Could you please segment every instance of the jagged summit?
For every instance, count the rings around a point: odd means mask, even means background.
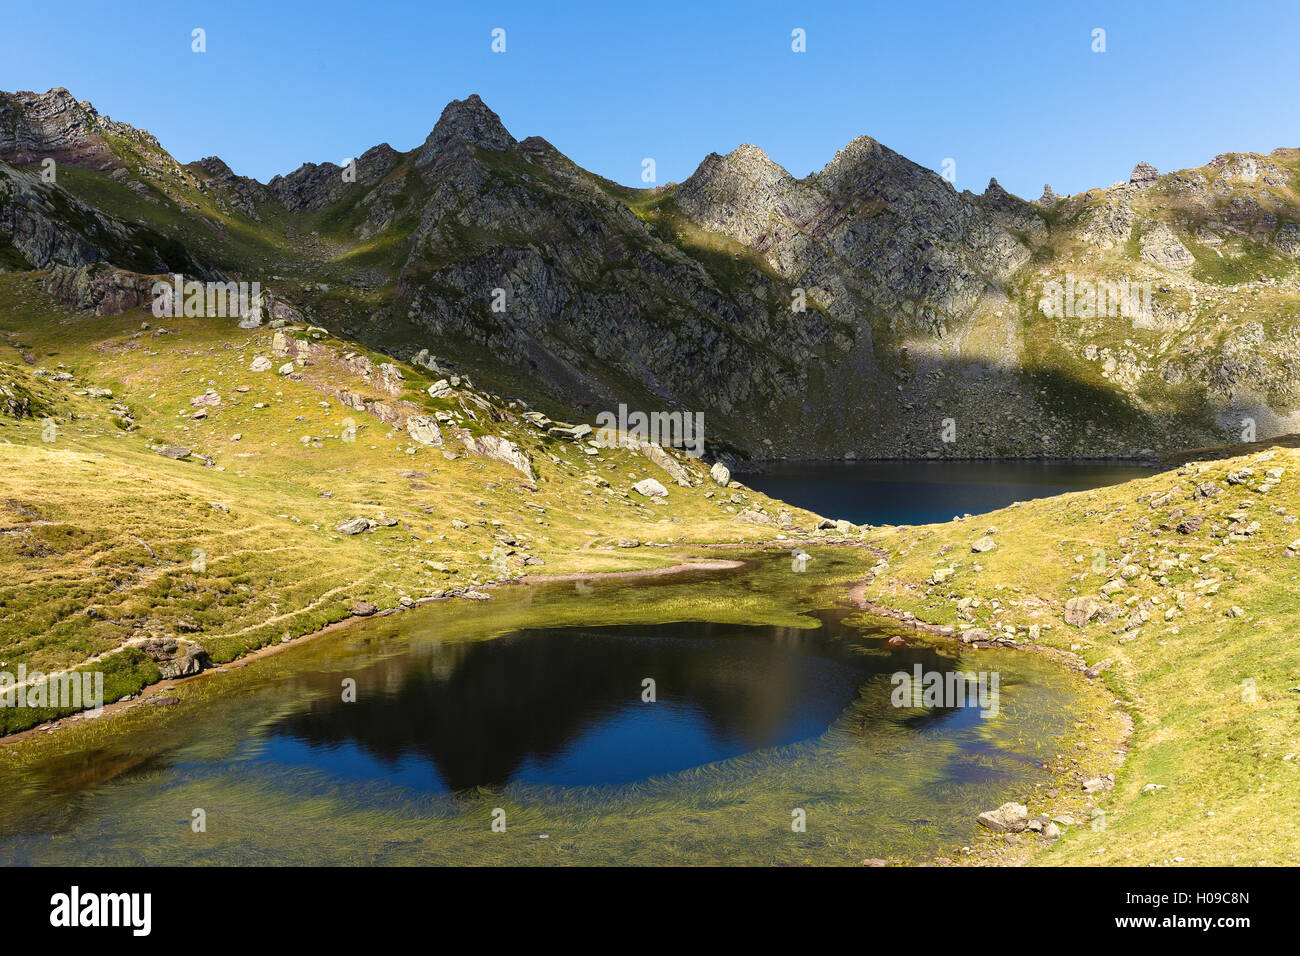
[[[1292,339],[1272,337],[1264,320],[1232,308],[1235,286],[1250,283],[1279,315],[1290,315],[1300,270],[1300,152],[1224,153],[1206,166],[1159,175],[1143,167],[1116,188],[1024,201],[992,181],[978,194],[863,135],[851,140],[819,171],[798,179],[753,143],[707,156],[684,182],[634,190],[584,170],[539,136],[517,141],[478,95],[448,103],[424,143],[402,153],[383,143],[359,155],[353,177],[339,155],[258,184],[211,156],[180,168],[144,134],[106,119],[65,91],[0,95],[0,157],[24,155],[26,163],[0,163],[0,271],[109,263],[133,271],[285,277],[302,283],[298,304],[309,317],[396,356],[425,349],[482,374],[529,377],[536,400],[601,401],[646,390],[675,406],[703,409],[738,448],[768,439],[771,453],[837,457],[846,453],[904,457],[932,452],[934,408],[995,409],[970,427],[968,454],[1019,454],[1028,437],[1073,430],[1082,437],[1070,447],[1108,455],[1157,446],[1176,431],[1185,444],[1210,444],[1216,435],[1211,418],[1173,422],[1142,404],[1148,394],[1173,404],[1187,382],[1209,382],[1219,409],[1240,405],[1264,423],[1300,415]],[[1123,315],[1100,331],[1046,315],[1037,292],[1067,270],[1082,276],[1118,274],[1163,285],[1152,327],[1187,340],[1133,338]],[[1128,409],[1105,428],[1085,429],[1090,403],[1062,402],[1055,383],[1077,377],[1104,407]],[[49,154],[123,165],[43,182],[37,164]],[[832,407],[850,410],[836,427],[811,435],[800,424]],[[1273,418],[1251,395],[1276,395]],[[506,295],[505,311],[485,305],[498,288]],[[1033,438],[1029,455],[1060,450]]]
[[[105,131],[121,132],[129,128],[100,116],[90,102],[77,101],[66,88],[56,87],[42,94],[22,90],[11,94],[0,93],[0,158],[23,165],[51,157],[57,162],[104,171],[120,167],[123,163],[110,146],[104,135]]]
[[[417,158],[417,165],[424,166],[433,162],[450,149],[467,146],[500,151],[516,146],[516,141],[507,130],[497,114],[487,106],[477,94],[472,94],[463,100],[454,100],[445,107],[438,121],[420,149]]]
[[[1159,176],[1158,170],[1153,166],[1145,162],[1139,162],[1134,168],[1130,176],[1130,184],[1143,188],[1149,188],[1157,183]]]

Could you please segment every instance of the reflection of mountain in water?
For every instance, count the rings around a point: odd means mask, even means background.
[[[344,747],[394,768],[413,759],[431,762],[447,789],[500,785],[516,779],[570,785],[629,781],[731,757],[757,748],[786,744],[822,734],[851,703],[866,680],[921,660],[926,667],[948,669],[952,663],[931,652],[910,648],[901,657],[860,651],[877,643],[841,626],[835,613],[818,630],[695,623],[522,631],[490,641],[435,646],[431,651],[382,660],[356,676],[357,702],[341,703],[333,677],[329,694],[275,725],[267,756],[341,771],[344,758],[330,756]],[[656,680],[657,703],[642,702],[642,680]]]

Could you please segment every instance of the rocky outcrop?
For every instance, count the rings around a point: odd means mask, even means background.
[[[270,201],[274,195],[267,187],[253,179],[236,175],[220,157],[211,156],[189,164],[189,168],[195,173],[201,189],[215,193],[219,204],[235,209],[254,220],[260,219],[259,207]]]
[[[1157,169],[1153,166],[1144,162],[1139,162],[1134,168],[1130,176],[1129,184],[1142,188],[1149,188],[1157,184],[1159,176]]]
[[[60,90],[7,96],[0,103],[0,154],[30,165],[47,152],[84,165],[168,212],[156,222],[123,222],[0,157],[0,270],[103,264],[138,274],[210,274],[175,237],[197,235],[242,277],[298,282],[293,305],[267,293],[265,314],[275,323],[316,321],[435,373],[428,382],[404,380],[393,365],[360,355],[317,358],[310,335],[284,345],[282,373],[310,380],[313,360],[343,361],[368,388],[329,390],[344,405],[373,414],[422,445],[434,432],[406,422],[429,410],[404,399],[409,389],[440,403],[434,427],[488,426],[511,417],[499,404],[488,411],[456,380],[509,381],[519,397],[576,421],[635,398],[643,410],[699,411],[708,420],[708,456],[765,457],[956,457],[1131,454],[1158,447],[1216,444],[1248,416],[1268,435],[1295,429],[1300,414],[1300,333],[1269,326],[1251,312],[1286,314],[1300,256],[1300,203],[1294,191],[1295,151],[1223,154],[1205,167],[1164,174],[1144,163],[1111,188],[1025,202],[993,180],[978,195],[862,136],[816,173],[797,179],[752,144],[707,157],[685,182],[632,191],[582,170],[539,136],[517,141],[477,95],[449,104],[423,144],[403,155],[382,144],[357,157],[355,181],[340,164],[308,164],[265,185],[238,175],[216,156],[180,168],[147,133],[114,122]],[[1114,276],[1156,287],[1155,301],[1141,315],[1036,314],[1046,283]],[[91,272],[53,275],[47,286],[71,307],[99,311],[131,306],[131,288]],[[206,218],[211,203],[286,256],[282,267],[232,244],[225,217]],[[641,447],[669,484],[700,480],[671,448]],[[577,427],[552,422],[546,437],[582,442]],[[331,281],[300,282],[327,257]],[[1190,411],[1182,406],[1193,383],[1206,401]],[[379,238],[358,256],[353,241]],[[192,229],[175,230],[176,216],[190,217]]]
[[[399,154],[385,143],[371,148],[355,159],[355,179],[344,179],[344,167],[329,162],[305,164],[286,176],[274,176],[265,188],[287,209],[294,212],[319,210],[341,200],[351,191],[359,193],[382,179],[398,160]]]
[[[140,273],[180,272],[205,278],[218,278],[220,273],[202,264],[185,249],[146,225],[124,222],[95,209],[68,193],[56,184],[42,182],[37,174],[0,161],[0,254],[6,244],[15,249],[31,267],[42,269],[57,265],[77,267],[103,261]]]
[[[514,442],[497,435],[485,435],[475,436],[461,429],[459,436],[466,450],[471,454],[501,462],[521,472],[531,484],[535,481],[531,462],[527,454]]]
[[[200,643],[173,638],[149,638],[133,644],[158,665],[160,680],[170,680],[197,674],[211,664],[208,653]]]
[[[1195,264],[1195,258],[1166,224],[1160,222],[1143,234],[1140,245],[1142,258],[1163,269],[1184,270]]]
[[[798,181],[754,146],[741,146],[725,157],[713,154],[674,192],[675,201],[685,214],[708,231],[724,234],[757,251],[778,272],[815,296],[816,301],[836,317],[850,318],[863,297],[879,308],[898,311],[915,326],[935,332],[966,317],[988,291],[1009,277],[1029,259],[1030,252],[1002,223],[999,214],[1023,214],[1025,224],[1036,220],[1028,205],[1011,197],[993,183],[986,202],[954,190],[948,181],[864,136],[847,145],[820,173]]]
[[[446,159],[448,154],[477,149],[504,151],[516,145],[516,141],[505,128],[498,115],[487,106],[477,94],[472,94],[465,99],[453,101],[445,107],[438,121],[417,154],[416,163],[417,167],[426,167]]]
[[[442,434],[435,419],[427,416],[410,416],[406,422],[406,431],[414,441],[426,446],[441,447],[444,443]]]
[[[24,91],[0,94],[0,158],[19,165],[38,163],[48,158],[57,163],[104,171],[120,168],[124,163],[110,146],[105,134],[136,136],[140,132],[123,124],[115,124],[100,115],[90,103],[76,101],[69,91],[60,87],[41,94]],[[161,150],[155,139],[152,144]]]
[[[56,265],[45,282],[45,288],[58,302],[69,308],[102,316],[110,316],[151,305],[153,300],[151,289],[158,276],[143,276],[117,269],[101,263],[75,268]]]

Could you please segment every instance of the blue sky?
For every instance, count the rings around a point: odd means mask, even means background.
[[[238,172],[264,180],[309,161],[340,161],[382,141],[404,151],[422,142],[448,100],[478,92],[517,138],[541,134],[582,166],[615,180],[639,186],[643,157],[655,158],[659,183],[686,178],[706,154],[753,142],[798,177],[821,168],[848,140],[865,133],[931,169],[955,159],[956,187],[982,191],[991,175],[1012,191],[1033,199],[1047,181],[1064,194],[1124,179],[1139,159],[1165,170],[1203,164],[1219,152],[1300,145],[1300,3],[1148,2],[1097,3],[851,2],[828,4],[747,2],[633,3],[244,2],[196,3],[71,0],[57,4],[10,4],[0,42],[0,90],[66,88],[110,116],[150,130],[181,162],[218,154]],[[207,53],[191,52],[191,30],[206,30]],[[506,53],[491,52],[491,30],[506,29]],[[805,30],[807,52],[791,52],[791,30]],[[1093,29],[1105,29],[1106,53],[1092,53]]]

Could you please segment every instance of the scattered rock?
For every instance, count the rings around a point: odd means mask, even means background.
[[[1029,815],[1028,807],[1012,801],[1001,805],[998,809],[984,812],[978,815],[978,823],[995,832],[1016,833],[1024,831],[1028,825]]]
[[[1078,627],[1084,627],[1098,612],[1100,604],[1096,599],[1088,596],[1082,596],[1068,599],[1065,606],[1064,617],[1065,623]]]
[[[437,447],[442,447],[444,442],[442,434],[435,419],[427,416],[410,416],[406,422],[406,429],[409,436],[415,441],[423,445]]]

